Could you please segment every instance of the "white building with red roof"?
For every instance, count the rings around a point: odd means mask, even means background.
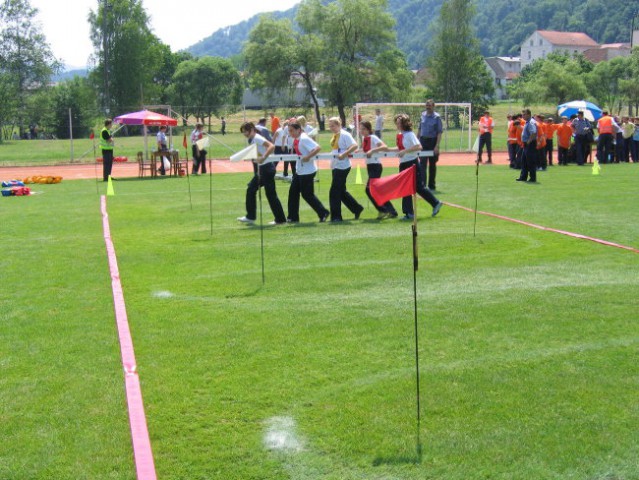
[[[542,58],[546,58],[549,53],[556,52],[563,52],[571,54],[579,53],[583,53],[587,50],[599,48],[599,44],[585,33],[579,32],[565,32],[538,30],[526,38],[521,47],[521,69],[536,60]]]

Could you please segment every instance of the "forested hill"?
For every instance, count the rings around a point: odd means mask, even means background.
[[[606,0],[476,0],[477,14],[474,22],[483,56],[507,55],[518,56],[521,42],[537,29],[544,30],[577,31],[584,32],[600,43],[629,42],[632,15],[637,9],[635,2],[618,2]],[[431,23],[437,18],[443,0],[389,0],[389,10],[397,20],[398,44],[405,53],[412,68],[422,66],[428,53],[428,43],[433,31]],[[187,50],[198,56],[205,55],[228,57],[239,54],[250,31],[260,18],[255,16],[248,20],[219,30]],[[294,18],[297,7],[284,11],[274,13],[275,18]]]

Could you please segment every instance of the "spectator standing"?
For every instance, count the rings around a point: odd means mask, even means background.
[[[494,120],[490,115],[487,109],[479,120],[479,142],[477,163],[482,163],[482,156],[484,145],[486,148],[488,157],[487,164],[492,164],[492,135],[494,127]]]
[[[613,140],[616,130],[617,125],[613,118],[609,115],[607,111],[603,111],[603,116],[597,121],[597,129],[599,133],[597,144],[597,158],[601,164],[610,163],[613,152]]]
[[[110,175],[111,175],[113,163],[113,156],[114,142],[111,131],[112,121],[109,117],[104,121],[104,125],[100,135],[100,147],[102,152],[103,164],[103,181],[107,182]]]
[[[558,165],[563,166],[568,166],[568,156],[571,145],[571,141],[573,133],[573,129],[569,123],[567,117],[561,116],[562,124],[555,124],[556,128],[558,147]]]
[[[167,154],[162,156],[161,157],[160,175],[166,175],[166,172],[164,162],[164,157],[169,158],[169,151],[166,138],[166,131],[167,127],[163,125],[159,127],[159,130],[156,136],[157,144],[157,151]]]
[[[523,128],[522,137],[522,141],[524,144],[524,149],[522,157],[522,167],[520,175],[515,181],[535,183],[536,181],[536,175],[537,163],[536,159],[537,141],[537,125],[535,121],[532,117],[530,109],[524,109],[522,112],[522,118],[525,123]]]
[[[572,124],[575,136],[576,159],[579,166],[584,165],[586,156],[589,149],[592,138],[592,127],[589,121],[584,116],[584,112],[580,110],[577,114],[577,118],[573,119]]]
[[[635,125],[629,120],[631,119],[625,116],[622,120],[623,151],[622,157],[624,162],[629,162],[632,148],[632,139],[636,129]]]
[[[422,173],[421,177],[425,185],[432,191],[436,191],[436,182],[437,164],[439,157],[439,147],[443,130],[443,125],[440,115],[434,111],[435,103],[433,99],[428,99],[425,104],[425,111],[421,112],[419,131],[420,136],[419,140],[423,150],[433,151],[433,157],[420,157],[419,162],[419,167]],[[428,172],[425,170],[428,165]]]
[[[274,135],[276,131],[280,128],[280,120],[277,116],[276,117],[274,112],[270,112],[271,126],[271,134]]]
[[[207,151],[199,148],[197,142],[203,138],[203,123],[197,123],[195,128],[191,134],[191,139],[193,159],[192,175],[198,175],[198,172],[200,169],[202,174],[206,174],[206,157]]]
[[[544,129],[545,129],[546,143],[545,151],[544,153],[546,157],[548,166],[553,166],[554,136],[558,125],[554,124],[554,120],[552,117],[548,117],[545,122]]]
[[[226,122],[225,117],[221,117],[221,134],[224,135],[225,135],[226,131]]]

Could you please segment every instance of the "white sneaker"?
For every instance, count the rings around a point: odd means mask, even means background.
[[[267,223],[270,225],[285,225],[287,224],[286,220],[285,222],[278,222],[274,220]]]
[[[245,216],[241,217],[239,217],[236,219],[240,222],[250,224],[254,224],[255,222],[255,220],[250,219]]]

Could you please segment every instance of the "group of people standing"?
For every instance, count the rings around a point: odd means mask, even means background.
[[[529,110],[524,110],[521,115],[508,115],[508,154],[511,168],[525,170],[528,174],[523,173],[518,180],[524,180],[531,176],[536,180],[536,175],[532,171],[545,171],[548,166],[553,166],[554,136],[557,135],[557,165],[564,166],[573,160],[578,165],[585,165],[592,152],[592,145],[596,143],[596,157],[600,163],[635,162],[639,161],[639,118],[622,117],[621,122],[604,111],[602,117],[596,122],[592,122],[585,117],[584,111],[580,111],[570,117],[562,116],[559,124],[551,117],[546,118],[540,114],[532,116]],[[597,130],[598,136],[594,135]]]
[[[254,162],[254,175],[246,189],[246,215],[238,218],[240,222],[251,224],[257,220],[256,195],[260,187],[264,187],[265,193],[274,218],[270,224],[298,223],[300,219],[299,210],[301,197],[314,210],[320,222],[343,222],[342,204],[352,213],[357,221],[365,208],[347,191],[347,179],[352,167],[350,156],[359,150],[367,155],[366,162],[369,179],[366,186],[366,193],[378,212],[377,219],[395,218],[399,215],[390,201],[378,206],[370,191],[370,179],[381,177],[383,168],[380,158],[374,157],[377,152],[397,151],[400,172],[416,165],[417,179],[417,193],[432,206],[432,216],[437,215],[443,205],[426,185],[426,161],[436,165],[441,134],[434,120],[434,102],[427,103],[427,110],[421,115],[428,117],[432,124],[427,131],[432,137],[425,136],[419,140],[412,130],[412,123],[408,115],[401,113],[394,118],[397,131],[395,147],[388,147],[375,132],[371,122],[362,119],[359,125],[363,140],[361,149],[351,134],[342,125],[338,116],[328,119],[328,127],[331,133],[331,163],[332,179],[329,194],[329,210],[315,194],[314,185],[318,169],[315,158],[322,149],[312,136],[315,130],[308,125],[304,117],[294,117],[279,125],[279,118],[271,140],[261,133],[259,126],[249,121],[243,124],[240,130],[250,143],[255,143],[259,157]],[[286,216],[275,188],[275,174],[278,163],[266,161],[271,154],[288,154],[297,155],[297,160],[291,164],[292,177],[288,195],[288,212]],[[402,220],[414,219],[412,196],[402,198]],[[418,152],[423,149],[433,150],[436,156],[420,161]],[[434,185],[434,168],[431,178]]]

